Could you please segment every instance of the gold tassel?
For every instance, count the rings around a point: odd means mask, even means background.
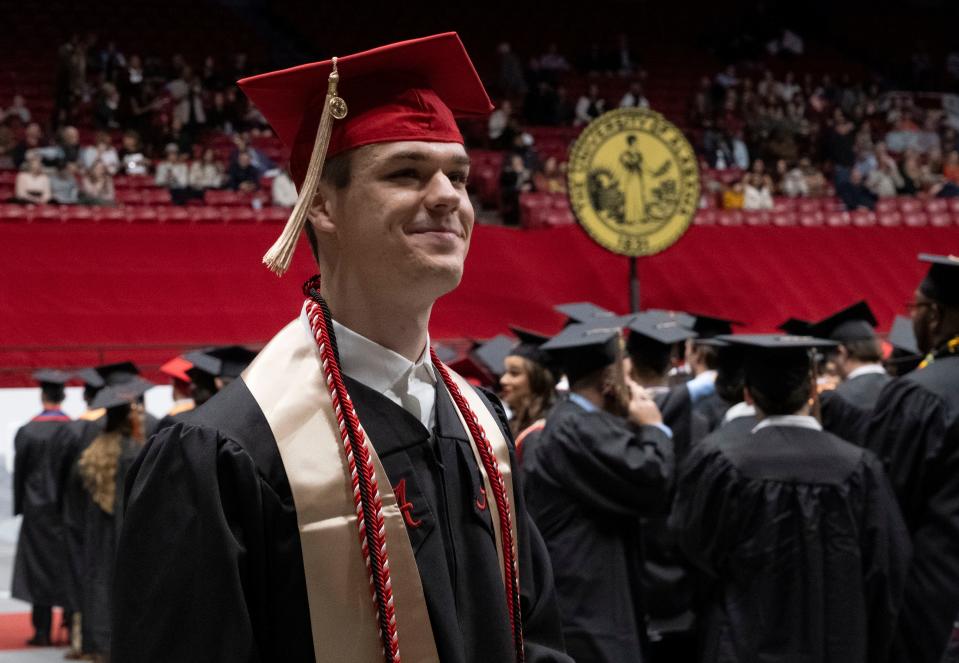
[[[278,276],[282,276],[289,268],[300,235],[307,220],[309,211],[322,174],[334,119],[341,120],[347,116],[347,107],[345,101],[337,95],[338,73],[336,56],[332,60],[332,70],[328,79],[328,89],[307,172],[299,193],[297,202],[280,236],[263,257],[263,263]]]

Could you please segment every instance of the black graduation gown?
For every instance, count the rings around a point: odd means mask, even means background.
[[[58,504],[60,489],[60,468],[67,450],[59,431],[71,423],[66,421],[51,421],[33,420],[19,429],[14,440],[14,515],[23,515],[16,552],[11,590],[12,597],[40,606],[69,606],[67,582],[68,562],[64,547],[65,532]]]
[[[892,379],[887,373],[868,373],[840,382],[835,391],[848,401],[862,408],[870,410],[874,407],[882,390]]]
[[[122,494],[126,474],[142,445],[124,437],[116,475],[116,499],[113,513],[107,513],[95,502],[84,484],[78,464],[73,464],[67,485],[68,503],[64,518],[71,532],[71,552],[79,587],[78,609],[82,615],[82,640],[84,653],[106,653],[110,652],[113,573],[115,553],[119,531],[117,513],[122,506]]]
[[[682,554],[668,525],[668,513],[642,519],[644,544],[643,551],[643,580],[650,635],[656,638],[691,632],[695,624],[696,581],[689,564]],[[693,446],[699,443],[709,432],[707,418],[696,408],[702,401],[694,405],[685,383],[653,396],[661,411],[665,425],[671,428],[676,467],[680,464]]]
[[[876,456],[828,433],[803,428],[775,426],[739,435],[721,429],[694,449],[681,468],[671,522],[688,557],[698,565],[713,585],[709,591],[703,660],[712,663],[769,663],[773,662],[860,663],[884,661],[892,638],[908,568],[910,543],[892,491]]]
[[[708,431],[711,432],[717,429],[722,425],[723,419],[731,404],[721,398],[718,394],[714,392],[701,400],[694,405],[694,411],[705,419]]]
[[[238,378],[182,423],[158,432],[132,467],[127,486],[127,507],[116,568],[113,663],[275,661],[290,663],[315,661],[297,519],[288,481],[271,429],[245,383]],[[449,395],[441,384],[437,389],[436,426],[431,435],[416,418],[375,391],[347,377],[347,390],[394,487],[405,479],[405,501],[413,505],[407,527],[420,575],[439,656],[444,663],[465,663],[512,660],[513,650],[491,520],[482,497],[479,471]],[[528,662],[566,662],[548,557],[540,536],[528,519],[518,479],[515,487],[522,613]],[[491,408],[506,431],[505,417],[498,404]]]
[[[673,469],[672,442],[657,427],[630,428],[622,419],[602,411],[588,412],[571,400],[563,400],[551,411],[533,457],[524,457],[524,478],[528,483],[527,496],[531,515],[544,536],[552,561],[568,653],[579,663],[642,661],[642,643],[645,636],[640,516],[666,512]]]
[[[898,660],[928,663],[939,663],[959,607],[959,355],[940,357],[928,366],[890,382],[882,392],[869,421],[866,445],[883,460],[913,539],[914,556],[894,650]]]

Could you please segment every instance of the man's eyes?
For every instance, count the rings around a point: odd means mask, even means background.
[[[430,177],[433,173],[422,173],[414,168],[404,168],[392,172],[386,177],[391,180],[416,179],[426,178]],[[452,183],[456,185],[465,185],[468,181],[468,171],[464,170],[458,170],[447,173],[447,176]]]

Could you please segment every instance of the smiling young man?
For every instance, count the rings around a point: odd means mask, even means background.
[[[113,661],[204,661],[419,661],[569,661],[563,646],[548,557],[513,479],[514,455],[501,406],[443,366],[429,350],[428,322],[433,302],[459,284],[475,220],[465,188],[469,163],[453,114],[485,114],[490,102],[456,34],[448,33],[247,79],[239,83],[292,150],[291,168],[301,196],[282,237],[264,261],[282,273],[304,224],[321,272],[303,287],[307,297],[301,315],[272,339],[242,376],[182,422],[155,436],[130,474],[128,506],[117,558]]]

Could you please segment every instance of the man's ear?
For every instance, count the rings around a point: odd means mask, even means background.
[[[312,200],[308,214],[308,218],[314,229],[318,233],[336,233],[336,226],[333,213],[335,192],[325,184],[321,182],[318,186]]]

